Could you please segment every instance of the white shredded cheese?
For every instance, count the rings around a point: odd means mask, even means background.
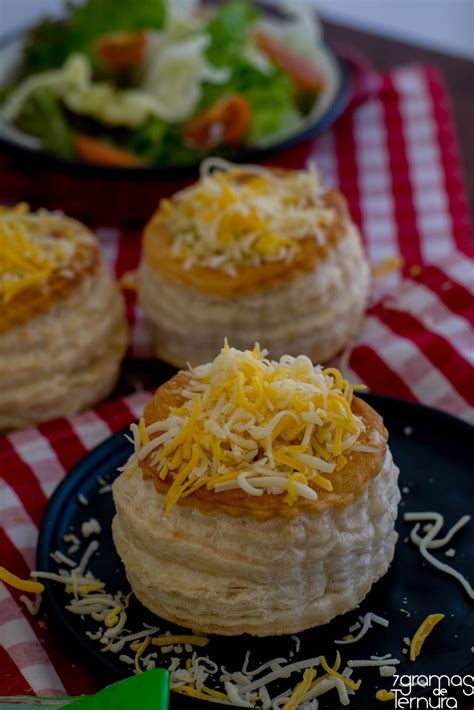
[[[59,564],[65,564],[70,567],[76,567],[77,563],[65,555],[59,550],[54,551],[56,552],[50,553],[50,557]]]
[[[87,538],[94,534],[101,534],[101,527],[99,523],[96,518],[92,518],[82,523],[81,528],[81,533],[83,537]]]
[[[474,600],[474,590],[467,578],[458,571],[449,565],[440,561],[429,552],[429,549],[440,548],[449,542],[455,533],[461,529],[470,520],[470,516],[466,515],[462,516],[450,529],[444,538],[436,539],[444,524],[444,519],[442,515],[434,511],[422,512],[405,513],[404,520],[408,522],[416,522],[410,536],[412,540],[418,547],[423,557],[434,567],[458,580],[465,590],[470,598]],[[418,531],[420,527],[420,523],[426,520],[434,521],[432,526],[423,538],[418,535]]]
[[[20,595],[19,597],[20,601],[24,604],[28,611],[32,616],[36,616],[38,613],[41,606],[42,599],[42,595],[39,593],[35,595],[33,600],[25,595]]]
[[[335,640],[334,643],[342,645],[354,643],[362,639],[371,627],[372,629],[372,622],[376,623],[387,628],[389,624],[389,621],[369,611],[364,617],[359,617],[361,623],[351,627],[350,628],[350,632],[354,631],[358,628],[360,628],[359,633],[354,637],[349,639]]]
[[[372,658],[368,659],[348,660],[347,665],[351,668],[367,667],[392,666],[400,664],[400,660],[389,657],[388,659],[384,658],[380,658],[376,660]]]
[[[380,666],[379,670],[380,676],[385,677],[390,677],[396,674],[396,667],[392,665],[382,665],[384,666]]]

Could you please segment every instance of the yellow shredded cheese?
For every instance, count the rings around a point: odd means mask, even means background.
[[[87,594],[91,592],[98,591],[102,590],[104,584],[92,583],[87,585],[78,585],[76,592],[83,594]],[[67,584],[65,588],[66,593],[71,594],[74,590],[73,585]]]
[[[195,263],[233,273],[238,264],[255,264],[290,259],[300,250],[299,241],[310,236],[320,243],[325,243],[327,227],[335,220],[335,211],[324,204],[324,189],[315,169],[277,173],[261,166],[238,166],[221,160],[212,159],[204,162],[200,181],[176,194],[172,200],[161,200],[158,218],[165,226],[172,239],[172,253],[188,267]]]
[[[221,700],[228,701],[228,696],[221,692],[207,687],[203,685],[199,691],[194,687],[190,685],[185,685],[173,688],[174,692],[176,692],[193,697],[209,701],[209,698],[215,698]]]
[[[372,272],[375,278],[380,280],[384,278],[389,274],[395,271],[402,269],[404,264],[404,260],[400,257],[390,257],[379,263],[372,266]]]
[[[108,613],[104,620],[104,623],[107,628],[112,628],[118,623],[119,619],[120,613],[122,609],[120,606],[116,606]]]
[[[162,646],[180,644],[187,644],[202,647],[206,646],[209,642],[208,637],[193,635],[162,635],[164,636],[154,637],[150,640],[152,644],[158,646]]]
[[[74,243],[63,235],[68,229],[68,223],[61,217],[45,211],[29,212],[26,204],[22,203],[13,208],[0,207],[0,302],[7,303],[21,291],[44,283],[61,262],[74,253]],[[57,234],[61,222],[60,235]]]
[[[337,672],[337,668],[329,666],[324,656],[320,656],[320,661],[321,665],[328,675],[338,678],[343,681],[346,686],[353,690],[357,690],[361,684],[361,679],[356,683],[345,676]],[[337,665],[339,668],[340,659]]]
[[[384,689],[382,689],[376,692],[376,699],[383,702],[389,701],[394,699],[395,697],[395,693],[391,691],[388,691]]]
[[[269,361],[257,344],[253,350],[240,351],[226,344],[213,362],[191,370],[191,380],[182,391],[184,402],[180,407],[171,407],[166,419],[146,426],[143,418],[139,423],[134,452],[122,470],[128,476],[139,467],[140,461],[148,455],[160,478],[173,477],[167,493],[167,516],[178,501],[202,487],[219,492],[239,488],[253,496],[285,494],[284,501],[291,506],[300,497],[316,501],[319,490],[332,491],[331,473],[346,466],[350,451],[366,428],[363,420],[351,411],[352,387],[336,369],[314,366],[307,356],[284,356],[278,361]],[[381,451],[375,447],[364,446],[364,450]]]
[[[139,662],[141,657],[146,649],[150,643],[150,637],[146,636],[143,641],[139,641],[135,642],[130,645],[131,650],[135,651],[135,656],[134,660],[135,670],[138,675],[143,672],[140,666]]]
[[[40,593],[44,591],[44,586],[42,583],[35,581],[22,579],[10,572],[4,567],[0,566],[0,580],[20,591],[35,593]]]
[[[145,422],[143,418],[141,418],[139,422],[140,441],[143,446],[147,445],[150,441],[150,439],[145,427]]]
[[[123,290],[129,290],[134,292],[138,292],[137,275],[137,271],[127,271],[122,275],[118,281],[119,287]]]
[[[313,681],[316,676],[317,671],[313,668],[305,669],[302,680],[294,689],[291,696],[283,707],[283,710],[296,710],[296,709],[306,693],[310,688]]]
[[[443,619],[445,615],[440,613],[436,613],[427,616],[415,633],[410,644],[410,660],[414,661],[419,655],[424,642],[437,624]]]

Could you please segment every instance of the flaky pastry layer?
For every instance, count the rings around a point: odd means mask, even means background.
[[[278,278],[264,281],[260,287],[224,295],[205,292],[191,284],[170,278],[168,273],[156,268],[146,257],[142,263],[139,275],[139,292],[141,302],[147,316],[154,347],[158,357],[178,367],[212,361],[222,346],[225,337],[229,337],[233,346],[240,349],[252,348],[256,341],[264,343],[272,358],[278,359],[283,354],[306,354],[315,362],[325,362],[340,351],[359,328],[366,306],[370,283],[369,267],[364,256],[358,231],[354,225],[347,223],[343,233],[322,261],[313,262],[308,258],[304,263],[304,268],[293,270],[287,265],[289,278]],[[226,283],[233,283],[232,277],[224,273]],[[209,283],[216,277],[209,275]]]
[[[165,495],[154,488],[153,482],[138,475],[130,478],[123,474],[112,485],[117,513],[113,522],[113,537],[133,590],[140,601],[156,615],[200,632],[233,635],[247,633],[259,636],[297,633],[305,629],[326,623],[335,616],[351,610],[361,602],[375,581],[385,574],[393,557],[397,535],[394,528],[400,496],[397,483],[398,471],[388,450],[383,463],[374,477],[368,479],[357,497],[348,499],[346,505],[318,510],[301,508],[293,518],[276,516],[263,521],[250,515],[231,516],[220,507],[204,509],[198,505],[177,505],[168,519],[165,515]]]
[[[25,427],[54,417],[70,415],[96,403],[108,395],[115,385],[121,361],[127,346],[128,334],[122,295],[107,269],[100,265],[92,274],[85,274],[76,287],[68,296],[50,304],[47,311],[39,314],[0,333],[0,431]]]

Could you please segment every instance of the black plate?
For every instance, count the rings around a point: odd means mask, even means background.
[[[408,511],[440,511],[445,517],[446,525],[451,526],[461,515],[471,511],[474,498],[474,481],[472,462],[473,427],[447,414],[416,404],[375,395],[365,395],[366,400],[382,414],[390,434],[390,446],[400,470],[400,484],[403,494],[397,526],[400,536],[393,564],[386,576],[375,585],[360,607],[325,626],[299,634],[302,647],[293,661],[321,654],[332,660],[338,647],[344,658],[367,658],[371,655],[390,653],[401,660],[399,674],[465,674],[473,671],[474,607],[458,582],[426,564],[413,543],[406,542],[411,526],[403,521],[402,514]],[[129,587],[111,538],[110,523],[115,511],[111,494],[99,494],[98,476],[111,481],[130,452],[130,446],[120,431],[92,451],[74,467],[55,491],[46,509],[41,527],[37,555],[37,569],[56,572],[57,566],[50,558],[50,553],[58,549],[67,551],[62,536],[90,517],[98,518],[102,527],[100,551],[93,558],[89,569],[106,584],[107,591],[127,591]],[[130,673],[130,667],[122,664],[114,654],[100,652],[100,646],[85,635],[85,630],[96,628],[64,610],[66,597],[61,586],[46,582],[44,597],[50,616],[74,641],[74,653],[79,654],[97,670],[104,685]],[[251,650],[251,667],[277,656],[287,657],[296,644],[287,636],[262,639],[247,636],[230,638],[213,636],[205,652],[211,659],[234,670],[240,670],[247,649]],[[350,709],[363,710],[382,705],[375,700],[376,688],[391,688],[391,678],[380,678],[377,668],[355,669],[353,677],[364,679],[361,688],[352,699]],[[426,643],[415,665],[402,652],[404,637],[411,637],[426,615],[440,611],[447,616]],[[331,639],[342,638],[358,617],[370,610],[390,620],[388,630],[376,625],[358,644],[336,647]],[[452,544],[458,552],[451,563],[464,574],[471,574],[474,567],[474,549],[471,523],[456,536]],[[127,627],[134,631],[142,628],[142,623],[156,623],[156,619],[134,599],[129,610]],[[205,707],[200,702],[173,694],[172,707]],[[330,693],[321,698],[320,709],[332,710],[337,704]],[[159,630],[176,632],[179,627],[158,620]],[[76,501],[79,493],[85,495],[89,502],[87,508]],[[402,607],[410,611],[410,617],[400,611]]]

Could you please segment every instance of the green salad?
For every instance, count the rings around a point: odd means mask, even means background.
[[[28,33],[19,65],[0,95],[0,132],[28,145],[70,159],[117,166],[171,166],[195,164],[210,153],[233,157],[244,149],[268,146],[302,129],[324,93],[328,79],[321,61],[322,50],[316,18],[298,2],[286,4],[283,15],[271,17],[249,1],[233,0],[214,7],[187,0],[87,0],[82,5],[67,5],[65,18],[60,21],[44,20]]]

